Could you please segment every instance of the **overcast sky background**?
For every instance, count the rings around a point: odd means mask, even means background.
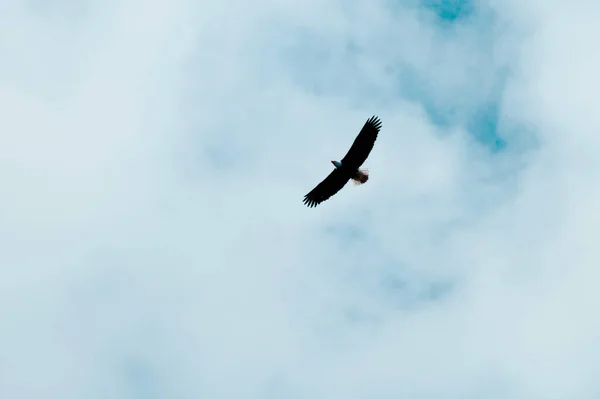
[[[0,0],[0,397],[10,399],[249,398],[580,399],[600,397],[599,189],[600,115],[598,111],[600,8],[598,1],[518,0],[379,0],[375,1],[307,0],[140,1]],[[384,126],[367,163],[371,180],[361,187],[348,187],[315,209],[303,207],[302,197],[332,170],[331,159],[341,159],[367,118],[376,114]]]

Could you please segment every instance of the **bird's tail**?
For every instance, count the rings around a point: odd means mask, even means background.
[[[359,169],[356,173],[352,178],[353,183],[357,186],[366,183],[369,177],[368,174],[368,169]]]

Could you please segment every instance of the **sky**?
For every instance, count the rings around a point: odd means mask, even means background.
[[[0,398],[134,398],[523,399],[600,398],[600,313],[598,232],[600,116],[596,111],[600,4],[596,1],[518,0],[302,0],[145,1],[0,0],[0,389]],[[333,169],[330,160],[342,158],[365,121],[374,114],[382,118],[382,131],[365,166],[371,173],[367,185],[349,186],[316,208],[305,208],[301,199]]]

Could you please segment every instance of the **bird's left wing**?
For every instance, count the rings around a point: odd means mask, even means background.
[[[374,116],[368,119],[354,141],[347,153],[341,161],[342,164],[352,168],[357,168],[361,166],[367,158],[371,151],[377,138],[380,129],[382,124],[378,117]]]
[[[305,195],[303,202],[305,204],[309,207],[314,207],[324,201],[325,201],[342,189],[349,179],[349,177],[341,169],[334,169],[328,176],[311,191]]]

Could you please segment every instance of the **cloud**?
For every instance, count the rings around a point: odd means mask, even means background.
[[[30,2],[7,6],[0,19],[0,174],[4,193],[0,199],[0,316],[0,396],[80,398],[247,397],[584,398],[597,396],[599,316],[595,316],[598,249],[595,244],[598,117],[593,106],[599,58],[594,53],[595,23],[600,7],[589,1],[567,6],[559,2],[334,2],[316,1],[144,2],[129,0],[120,2]],[[363,122],[374,113],[383,119],[383,131],[367,164],[372,178],[363,188],[348,187],[314,210],[302,207],[301,197],[332,170],[328,160],[342,157]]]

